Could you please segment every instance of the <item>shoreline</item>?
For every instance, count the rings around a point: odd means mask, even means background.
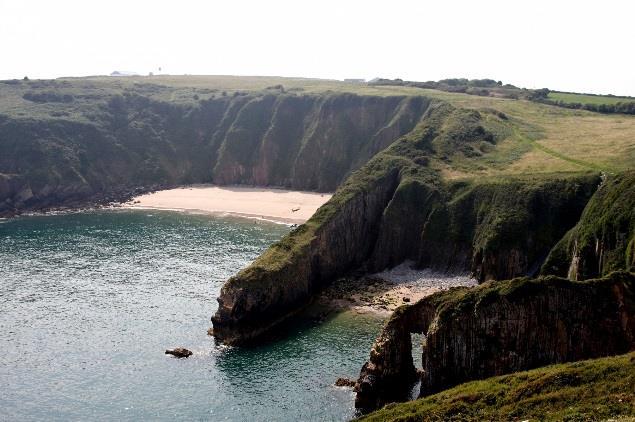
[[[237,217],[286,224],[302,224],[310,218],[318,208],[331,198],[332,194],[289,190],[274,188],[264,188],[236,186],[201,185],[199,184],[156,191],[136,196],[116,207],[120,209],[155,210],[174,211],[190,213]]]
[[[218,217],[229,217],[267,222],[274,224],[279,224],[291,226],[304,223],[307,220],[281,218],[279,217],[236,212],[186,208],[168,208],[148,206],[126,205],[121,205],[119,206],[105,207],[104,209],[136,211],[158,211],[173,212],[194,215],[204,215]]]

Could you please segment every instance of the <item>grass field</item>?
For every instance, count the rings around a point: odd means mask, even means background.
[[[635,98],[633,97],[605,96],[599,95],[577,94],[573,93],[553,92],[548,93],[548,99],[555,101],[561,101],[565,103],[570,103],[593,104],[597,105],[606,104],[614,104],[622,102],[635,102]]]

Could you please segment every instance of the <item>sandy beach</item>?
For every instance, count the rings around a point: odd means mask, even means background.
[[[329,200],[332,195],[310,192],[291,191],[282,189],[258,188],[231,186],[197,185],[193,186],[164,190],[142,195],[134,198],[122,206],[126,208],[143,209],[176,210],[181,211],[218,214],[225,214],[290,223],[302,223],[309,219],[321,205]]]

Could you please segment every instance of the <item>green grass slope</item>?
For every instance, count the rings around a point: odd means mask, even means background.
[[[597,421],[611,419],[627,420],[635,416],[635,352],[624,355],[550,366],[528,371],[466,383],[434,395],[403,404],[391,404],[358,420],[364,421],[538,421]]]

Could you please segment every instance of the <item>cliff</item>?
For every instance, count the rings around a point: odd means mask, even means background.
[[[605,275],[617,270],[635,271],[635,172],[631,171],[608,177],[593,196],[577,224],[554,246],[542,268],[542,273],[560,275],[577,281]]]
[[[384,97],[341,94],[299,95],[280,92],[266,92],[217,97],[187,102],[157,100],[138,90],[99,96],[82,101],[77,96],[61,103],[56,95],[26,96],[34,109],[31,117],[0,115],[0,216],[51,207],[126,199],[129,194],[159,187],[196,183],[239,184],[285,187],[302,190],[333,191],[353,171],[400,136],[412,130],[430,104],[425,97],[388,96]]]
[[[436,422],[458,420],[466,422],[528,420],[557,421],[571,420],[582,421],[617,420],[631,420],[635,415],[635,352],[624,355],[550,366],[514,374],[490,378],[480,381],[469,382],[430,396],[406,403],[394,403],[359,419],[365,421]]]
[[[488,283],[472,289],[459,288],[435,294],[412,305],[399,308],[389,320],[372,348],[369,361],[363,366],[356,388],[356,407],[368,409],[376,408],[389,401],[404,400],[417,375],[412,360],[411,333],[421,333],[426,336],[422,348],[422,366],[420,396],[426,396],[467,381],[520,371],[556,363],[620,354],[635,349],[635,273],[617,272],[604,278],[578,282],[552,276],[535,279],[522,278],[506,281]]]
[[[216,339],[227,344],[245,343],[265,333],[308,302],[315,293],[337,278],[352,272],[378,271],[398,264],[405,259],[414,259],[420,266],[453,272],[470,272],[480,280],[501,279],[536,273],[552,246],[578,221],[580,214],[599,183],[598,176],[492,179],[479,181],[445,182],[433,165],[448,156],[455,159],[472,156],[483,142],[495,144],[504,121],[499,115],[459,109],[443,103],[433,103],[416,127],[377,155],[352,175],[327,203],[306,223],[269,249],[250,266],[226,282],[221,291],[218,310],[212,319]]]

